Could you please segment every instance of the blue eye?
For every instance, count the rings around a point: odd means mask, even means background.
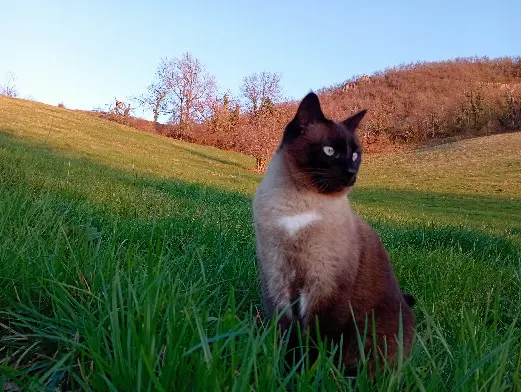
[[[330,146],[324,146],[323,149],[324,153],[328,156],[333,156],[335,154],[335,150]]]

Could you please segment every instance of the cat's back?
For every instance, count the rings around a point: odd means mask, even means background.
[[[403,304],[403,300],[401,292],[398,285],[388,253],[379,235],[370,224],[358,215],[353,213],[356,224],[357,241],[360,247],[359,260],[359,268],[353,300],[367,308],[371,308],[375,306],[383,300],[388,303],[398,305]]]

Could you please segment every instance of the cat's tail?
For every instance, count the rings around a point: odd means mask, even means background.
[[[403,293],[403,297],[408,306],[412,308],[415,304],[416,300],[415,300],[414,296],[407,294]]]

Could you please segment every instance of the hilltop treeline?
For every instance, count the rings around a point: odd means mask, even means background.
[[[370,109],[359,131],[365,150],[374,151],[409,145],[414,145],[450,137],[469,137],[521,129],[521,58],[490,59],[486,58],[462,58],[444,62],[421,62],[390,68],[372,75],[356,76],[337,85],[318,90],[325,114],[334,119],[340,120],[360,109]],[[260,170],[278,145],[284,125],[294,116],[298,102],[276,102],[268,97],[261,98],[255,107],[245,105],[238,101],[233,101],[226,94],[212,102],[206,116],[201,116],[200,121],[184,122],[164,125],[135,119],[126,119],[130,125],[188,141],[251,154],[257,158],[257,165]]]

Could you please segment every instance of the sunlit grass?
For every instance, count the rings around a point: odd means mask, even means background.
[[[473,140],[422,152],[365,158],[363,173],[352,197],[354,207],[375,226],[389,252],[401,287],[417,298],[418,333],[412,357],[397,371],[386,370],[371,384],[364,376],[363,367],[357,380],[345,379],[324,350],[318,363],[305,365],[306,370],[286,368],[282,360],[285,346],[277,341],[274,329],[259,316],[260,298],[251,215],[251,196],[261,177],[247,170],[255,160],[238,154],[186,144],[128,129],[81,113],[0,97],[0,286],[0,384],[25,386],[29,390],[60,388],[64,390],[270,390],[473,390],[521,390],[521,250],[521,187],[514,179],[521,178],[521,165],[516,165],[521,139],[520,133]],[[490,146],[490,166],[473,159]]]

